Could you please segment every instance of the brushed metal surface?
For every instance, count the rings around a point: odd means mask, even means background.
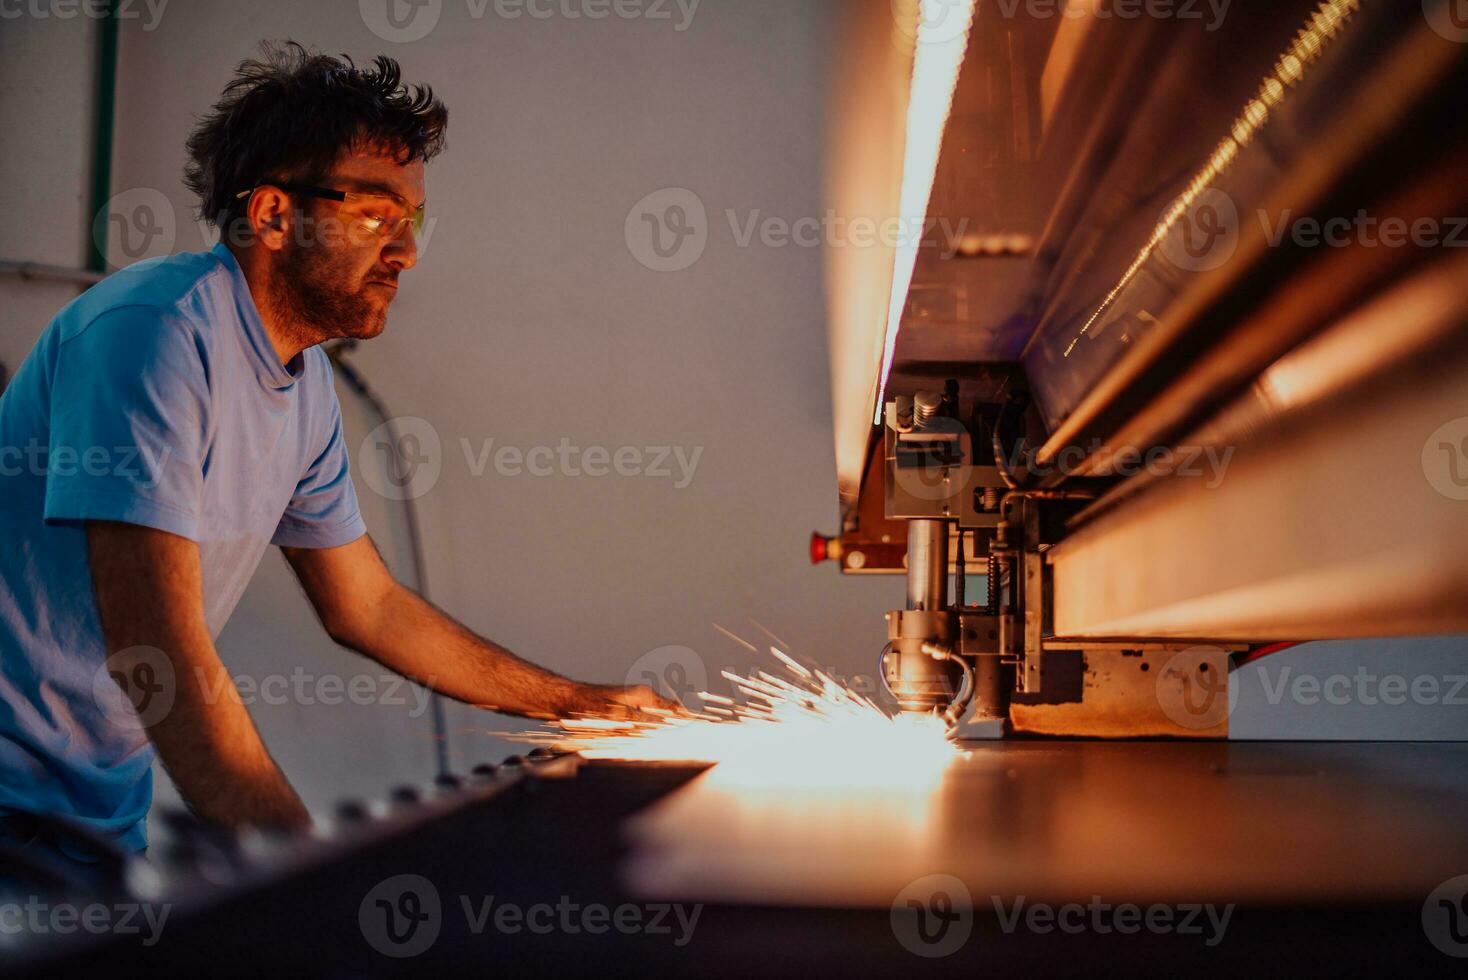
[[[720,785],[717,767],[697,778],[633,822],[636,848],[626,872],[636,892],[648,897],[790,906],[886,908],[904,887],[923,876],[945,872],[964,881],[978,906],[1021,895],[1032,901],[1234,902],[1321,905],[1375,901],[1420,902],[1445,879],[1468,872],[1468,839],[1461,822],[1468,809],[1468,743],[1069,742],[974,742],[926,787],[889,773],[898,788],[883,788],[880,773],[867,786],[850,788],[774,786],[762,791]]]

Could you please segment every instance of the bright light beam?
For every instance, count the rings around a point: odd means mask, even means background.
[[[950,114],[974,16],[976,0],[921,0],[908,110],[899,212],[904,233],[898,242],[875,409],[874,426],[882,423],[887,383],[894,363],[896,342],[923,235],[946,125]]]
[[[596,759],[643,761],[693,761],[718,763],[721,783],[748,786],[885,786],[929,784],[959,750],[948,737],[946,724],[937,715],[888,714],[869,699],[818,670],[809,669],[774,647],[769,648],[787,674],[785,678],[761,670],[749,678],[726,672],[743,701],[703,692],[704,710],[689,717],[672,716],[652,721],[615,721],[604,719],[566,719],[551,728],[517,737]]]

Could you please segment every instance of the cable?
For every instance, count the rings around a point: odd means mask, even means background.
[[[957,531],[958,552],[954,585],[954,604],[957,609],[964,609],[966,602],[966,583],[967,571],[966,548],[966,531],[960,526]]]
[[[1281,642],[1259,646],[1240,654],[1236,654],[1231,663],[1230,672],[1238,670],[1268,656],[1302,645],[1298,640],[1290,642]]]
[[[976,692],[976,679],[974,669],[962,658],[951,653],[947,659],[959,665],[962,672],[962,685],[958,694],[942,715],[950,731],[956,729],[963,715],[966,711]]]
[[[886,658],[893,648],[893,643],[888,641],[879,653],[877,669],[877,677],[882,688],[894,701],[899,700],[897,696],[892,690],[888,684],[885,675],[885,664]]]
[[[991,441],[996,467],[1001,478],[1009,490],[1014,491],[1019,489],[1019,483],[1009,469],[1003,450],[998,424],[996,422]]]
[[[961,657],[950,651],[943,659],[954,663],[961,669],[962,681],[958,694],[940,714],[950,731],[955,729],[976,693],[976,679],[974,669]],[[887,683],[885,675],[885,664],[887,656],[894,650],[893,642],[888,642],[879,654],[877,676],[883,690],[894,700],[900,700]]]
[[[356,368],[346,361],[345,355],[356,349],[357,341],[348,339],[324,348],[336,368],[336,372],[382,421],[387,428],[390,443],[395,454],[400,450],[395,417],[388,410],[385,404],[371,389]],[[402,503],[404,511],[412,567],[417,591],[425,600],[429,600],[427,572],[415,501],[411,495],[403,495]],[[449,756],[446,720],[441,696],[433,691],[430,702],[436,761],[439,776],[449,775]]]

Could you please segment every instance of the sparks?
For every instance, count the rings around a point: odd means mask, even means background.
[[[959,749],[949,740],[945,724],[937,715],[889,714],[868,697],[847,687],[822,671],[806,667],[773,646],[769,650],[784,670],[784,676],[759,669],[748,677],[725,671],[722,675],[732,683],[742,700],[701,692],[702,709],[687,716],[670,715],[650,721],[618,721],[603,719],[565,719],[546,730],[524,734],[521,738],[595,759],[641,761],[693,761],[718,763],[722,779],[741,778],[769,785],[787,778],[802,783],[862,785],[876,778],[889,785],[895,777],[946,764]]]

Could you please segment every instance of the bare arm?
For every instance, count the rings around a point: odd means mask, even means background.
[[[474,633],[395,580],[366,535],[351,544],[331,549],[282,549],[329,634],[339,642],[416,681],[456,700],[508,714],[539,718],[563,717],[574,714],[629,715],[648,707],[678,710],[679,706],[648,688],[592,685],[575,682],[530,663],[501,646]]]
[[[127,652],[142,647],[162,652],[171,668],[161,682],[173,686],[173,705],[157,719],[145,710],[140,716],[157,752],[188,804],[200,817],[219,824],[295,828],[310,824],[309,814],[266,749],[215,648],[205,620],[199,551],[195,542],[161,531],[122,523],[90,522],[87,526],[89,559],[98,609],[111,665],[127,674],[128,660],[147,655]]]

